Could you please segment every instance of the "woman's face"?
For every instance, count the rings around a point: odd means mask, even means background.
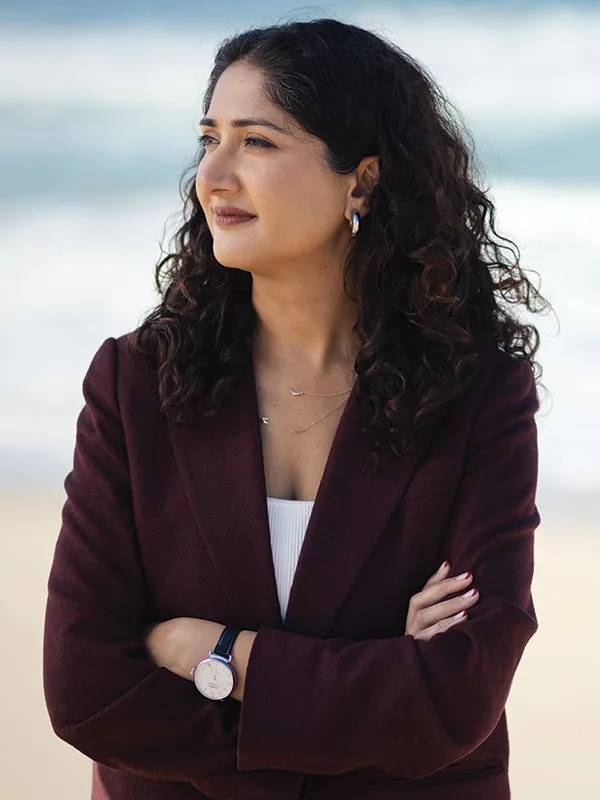
[[[281,109],[265,98],[262,92],[262,72],[238,62],[225,70],[216,85],[207,116],[201,126],[205,148],[196,176],[196,190],[213,238],[215,257],[222,265],[251,271],[257,274],[271,277],[312,265],[318,268],[339,261],[350,239],[349,221],[351,217],[349,193],[354,183],[353,176],[332,174],[323,161],[323,141],[307,133]],[[251,221],[234,225],[217,224],[215,209],[232,205],[255,215]],[[277,126],[278,130],[257,122],[239,127],[233,124],[235,120],[260,120]]]

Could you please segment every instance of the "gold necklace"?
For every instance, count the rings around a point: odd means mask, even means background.
[[[273,379],[266,375],[264,377],[271,382],[276,385],[287,390],[292,396],[297,397],[304,395],[318,397],[328,397],[339,396],[351,392],[353,387],[338,392],[328,393],[314,393],[306,391],[298,391],[279,383]]]
[[[308,429],[323,419],[330,415],[337,409],[347,401],[344,399],[330,410],[307,425],[300,428],[289,428],[272,423],[268,417],[264,416],[259,416],[259,419],[262,424],[288,432],[299,433]]]

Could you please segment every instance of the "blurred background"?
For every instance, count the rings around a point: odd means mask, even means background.
[[[47,575],[60,522],[64,478],[71,468],[76,419],[83,403],[80,381],[103,339],[132,330],[158,299],[152,276],[163,238],[181,209],[178,185],[195,152],[201,97],[219,39],[246,27],[330,15],[386,35],[419,60],[439,82],[473,134],[489,191],[496,202],[498,229],[519,244],[522,265],[555,311],[526,317],[540,329],[544,389],[540,387],[538,507],[543,521],[537,533],[534,594],[540,625],[520,664],[507,709],[511,742],[511,781],[515,800],[597,797],[596,759],[600,650],[595,637],[600,602],[594,588],[600,552],[600,261],[600,2],[438,0],[413,2],[332,0],[326,5],[303,5],[272,0],[213,2],[182,0],[40,0],[0,2],[0,240],[2,244],[0,311],[2,358],[0,406],[0,609],[4,646],[0,699],[6,718],[0,737],[0,797],[72,800],[89,796],[89,761],[53,736],[46,716],[41,685],[41,642]]]

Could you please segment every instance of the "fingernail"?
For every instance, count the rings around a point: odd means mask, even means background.
[[[466,611],[462,611],[454,615],[454,619],[458,620],[466,617],[467,616],[467,612]]]
[[[438,571],[439,572],[445,569],[449,566],[449,561],[445,560],[439,568]]]
[[[468,598],[469,597],[473,597],[478,591],[477,587],[473,587],[473,588],[466,592],[465,592],[463,596]]]
[[[471,574],[471,572],[469,571],[464,573],[463,573],[460,575],[456,576],[456,580],[459,581],[464,580],[470,576]]]

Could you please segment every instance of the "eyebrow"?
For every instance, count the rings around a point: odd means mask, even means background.
[[[258,118],[236,118],[231,121],[231,126],[237,128],[259,126],[269,128],[284,134],[289,133],[285,129],[266,119]],[[203,117],[199,123],[201,126],[218,127],[215,119],[207,117]]]

